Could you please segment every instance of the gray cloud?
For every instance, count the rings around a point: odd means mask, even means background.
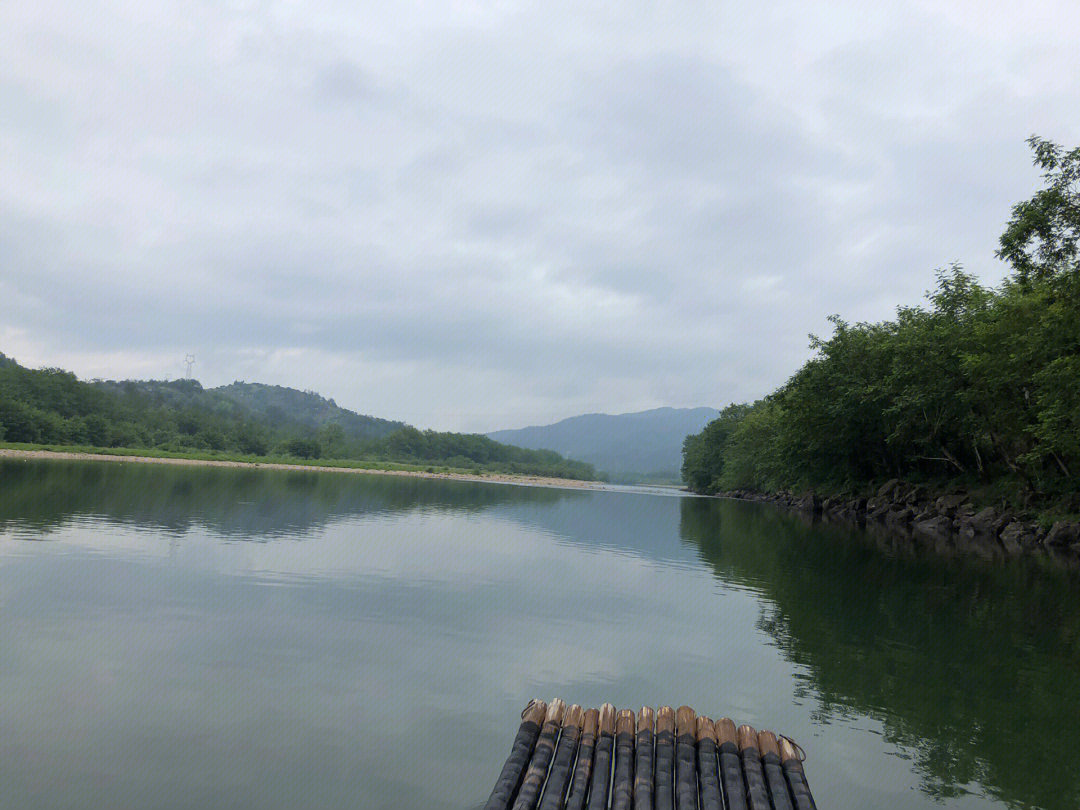
[[[671,4],[612,14],[600,7],[506,5],[490,9],[431,4],[404,16],[382,6],[250,4],[87,9],[59,1],[0,10],[0,140],[4,145],[0,220],[0,349],[32,364],[69,366],[82,376],[175,376],[187,351],[195,351],[204,383],[255,379],[319,390],[358,410],[436,427],[486,429],[552,420],[581,411],[707,404],[754,398],[781,383],[807,355],[806,333],[826,329],[826,314],[876,320],[920,299],[936,267],[958,259],[992,283],[1004,274],[992,251],[1010,207],[1038,185],[1023,138],[1035,131],[1073,145],[1080,127],[1077,12],[1066,4],[954,9],[917,1],[868,11],[860,3],[813,10],[796,3],[736,15],[707,4]]]

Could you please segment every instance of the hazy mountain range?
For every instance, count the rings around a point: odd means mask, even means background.
[[[688,434],[700,432],[707,423],[719,415],[716,409],[705,407],[683,409],[664,407],[645,411],[612,415],[597,413],[571,417],[550,425],[495,431],[485,435],[497,441],[533,449],[550,449],[572,458],[590,463],[618,480],[668,479],[677,482],[681,465],[681,450],[683,441]]]

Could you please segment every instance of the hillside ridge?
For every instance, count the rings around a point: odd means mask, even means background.
[[[495,440],[533,449],[547,449],[585,461],[621,481],[666,480],[673,483],[678,481],[681,462],[682,444],[686,436],[697,432],[719,415],[719,410],[708,407],[684,408],[664,406],[642,411],[615,414],[589,413],[569,417],[547,425],[533,425],[521,428],[500,430],[484,434]]]

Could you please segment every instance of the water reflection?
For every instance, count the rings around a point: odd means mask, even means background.
[[[418,509],[477,511],[508,503],[552,504],[580,493],[571,490],[510,486],[494,486],[476,482],[365,475],[358,487],[356,475],[293,471],[191,467],[129,463],[19,461],[0,459],[0,531],[19,531],[43,539],[72,519],[88,516],[181,534],[199,524],[223,535],[259,540],[306,535],[343,516],[414,511]]]
[[[789,732],[811,749],[810,781],[822,807],[918,808],[930,792],[946,807],[1075,807],[1077,779],[1068,769],[1050,767],[1024,739],[1065,746],[1080,703],[1078,593],[1073,578],[1027,565],[996,566],[889,557],[856,536],[799,523],[768,507],[717,501],[366,476],[118,465],[0,463],[0,807],[276,807],[467,808],[481,804],[504,757],[517,713],[528,697],[560,695],[580,703],[681,703]]]
[[[1076,576],[1031,560],[995,565],[978,560],[944,561],[931,555],[884,555],[864,537],[838,529],[808,527],[766,506],[733,503],[720,506],[701,500],[683,502],[680,535],[700,548],[701,556],[722,580],[752,583],[775,607],[763,613],[761,624],[791,659],[809,669],[824,718],[864,713],[881,720],[888,738],[912,752],[929,794],[940,797],[954,796],[973,783],[1016,805],[1069,808],[1080,806],[1080,771],[1061,764],[1080,721],[1080,590]]]

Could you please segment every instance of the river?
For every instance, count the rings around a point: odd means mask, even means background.
[[[0,808],[478,808],[495,781],[527,699],[559,697],[586,705],[680,705],[787,733],[806,749],[808,779],[821,809],[1080,807],[1080,776],[1071,751],[1080,719],[1080,585],[1075,574],[1031,561],[944,560],[909,550],[884,550],[857,531],[804,523],[767,505],[623,489],[592,491],[359,475],[22,460],[0,462]]]

